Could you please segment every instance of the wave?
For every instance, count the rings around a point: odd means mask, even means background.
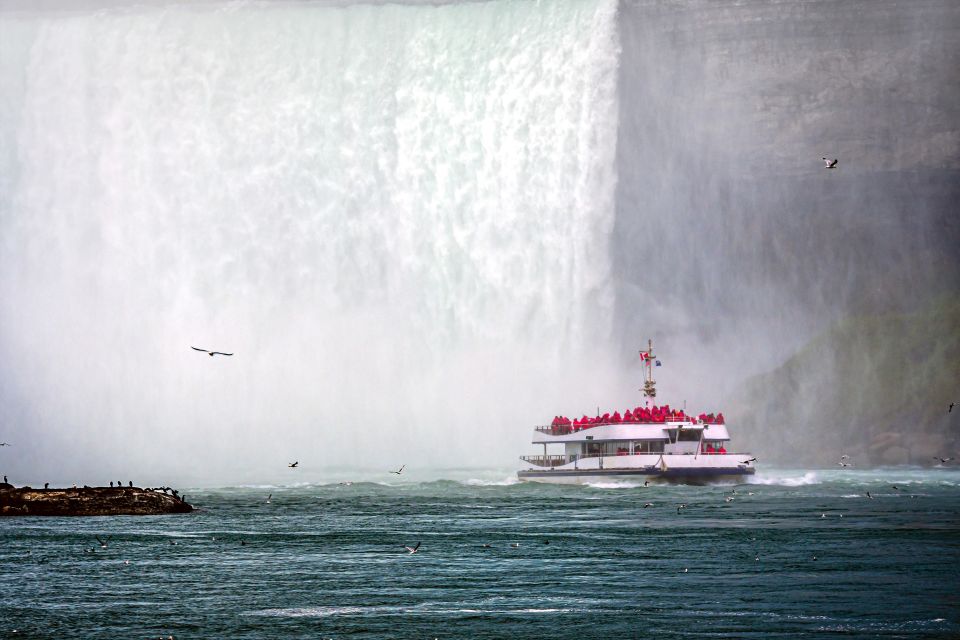
[[[495,481],[471,478],[461,482],[461,484],[468,486],[512,486],[520,483],[519,479],[515,476],[509,476],[503,480]]]
[[[769,485],[774,485],[792,487],[809,485],[822,483],[817,473],[809,471],[800,476],[771,476],[767,475],[750,477],[747,481],[748,484]]]
[[[504,615],[569,613],[577,610],[568,608],[527,608],[509,609],[487,608],[436,608],[420,606],[409,607],[385,605],[387,606],[326,606],[270,609],[250,612],[246,614],[269,617],[287,617],[291,618],[312,617],[328,617],[342,615],[365,615],[374,614],[395,616],[412,614],[433,615],[444,615],[460,613],[471,614],[499,614]]]
[[[597,489],[628,489],[642,487],[641,483],[626,481],[609,481],[607,482],[589,482],[585,483],[586,486]]]

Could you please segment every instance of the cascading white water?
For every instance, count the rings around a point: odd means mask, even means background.
[[[2,326],[0,330],[0,389],[6,421],[19,435],[21,473],[38,465],[50,474],[88,473],[98,464],[107,475],[177,473],[202,465],[211,472],[269,468],[299,457],[305,466],[382,465],[402,461],[437,465],[510,464],[527,446],[530,423],[624,398],[624,382],[609,372],[612,304],[608,242],[614,216],[618,43],[614,0],[560,0],[543,3],[497,0],[444,6],[214,5],[0,17],[5,86],[0,104],[0,186]],[[190,350],[190,344],[236,352],[232,359],[210,358]]]

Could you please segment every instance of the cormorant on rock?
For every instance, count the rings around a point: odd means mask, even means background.
[[[113,481],[110,481],[110,487],[113,488],[114,484],[113,486]]]
[[[2,476],[4,477],[4,483],[7,484],[8,482],[7,476],[6,475]]]
[[[117,481],[117,486],[118,488],[122,487],[122,483],[121,481]]]
[[[128,483],[131,488],[133,487],[133,485],[132,481],[129,481]]]
[[[44,483],[44,488],[45,490],[49,488],[49,483]]]

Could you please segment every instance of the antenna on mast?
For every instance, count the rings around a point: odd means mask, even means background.
[[[640,350],[640,357],[646,368],[643,391],[648,405],[656,398],[656,382],[653,377],[652,370],[655,357],[652,350],[652,340],[648,339],[648,350]]]

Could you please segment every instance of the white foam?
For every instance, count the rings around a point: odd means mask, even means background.
[[[468,479],[462,483],[469,486],[511,486],[519,483],[519,479],[514,476],[509,476],[501,481],[496,481],[477,479]]]
[[[752,477],[748,480],[748,484],[770,485],[775,485],[791,487],[818,484],[821,482],[816,473],[811,471],[805,473],[801,476],[773,476],[765,475]]]
[[[627,489],[640,487],[644,485],[635,482],[623,481],[612,481],[608,482],[604,482],[584,483],[591,488],[604,489]]]

